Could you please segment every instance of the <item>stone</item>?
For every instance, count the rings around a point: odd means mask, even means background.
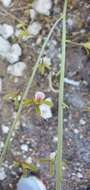
[[[52,152],[51,154],[50,152],[50,159],[55,159],[56,155],[56,152]]]
[[[29,176],[31,177],[22,177],[19,181],[17,185],[17,190],[22,190],[20,189],[25,190],[31,190],[29,189],[36,190],[46,190],[46,187],[45,186],[41,180],[34,176]]]
[[[1,127],[2,129],[3,134],[7,134],[9,131],[9,127],[3,124]]]
[[[83,179],[83,176],[79,171],[77,174],[77,177],[81,179],[82,177]]]
[[[74,131],[75,134],[79,134],[79,130],[75,128]]]
[[[68,103],[72,105],[72,106],[76,108],[81,109],[85,107],[85,102],[83,98],[80,94],[76,93],[78,94],[74,93],[70,94],[71,93],[67,93],[65,96]]]
[[[58,142],[58,137],[56,136],[53,137],[53,142],[56,143]]]
[[[80,125],[85,125],[86,123],[86,122],[82,117],[80,120]]]
[[[12,65],[9,65],[7,68],[7,73],[17,77],[21,77],[22,76],[24,71],[26,68],[26,64],[23,62],[18,62]]]
[[[5,171],[3,167],[1,167],[0,170],[0,180],[3,181],[6,177],[6,175]]]
[[[3,38],[7,39],[13,35],[14,33],[14,29],[11,25],[5,24],[0,24],[0,36],[1,34]]]
[[[32,158],[30,157],[28,157],[25,162],[29,164],[33,163],[32,162]]]
[[[0,152],[4,146],[4,144],[1,140],[0,143]]]
[[[2,91],[2,78],[0,78],[0,94]]]
[[[21,150],[24,152],[28,152],[28,145],[26,144],[22,144],[21,146]]]
[[[22,53],[21,46],[20,48],[19,44],[13,44],[6,56],[8,62],[12,64],[18,61],[19,61],[19,59]]]
[[[33,4],[32,5],[33,8],[39,13],[44,15],[48,15],[46,16],[50,15],[50,10],[52,6],[52,1],[50,0],[35,0]]]
[[[39,33],[41,29],[42,28],[40,23],[38,22],[35,22],[31,23],[28,27],[28,33],[32,36],[37,36]]]
[[[2,2],[4,7],[8,8],[10,5],[12,1],[13,0],[1,0],[1,2]]]
[[[36,11],[34,9],[30,9],[30,17],[32,21],[35,19],[36,15]]]
[[[9,51],[11,47],[10,43],[5,39],[0,36],[0,56],[3,56],[1,57],[6,58],[6,55]]]

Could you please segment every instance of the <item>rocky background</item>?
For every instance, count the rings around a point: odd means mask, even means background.
[[[52,26],[59,17],[63,9],[63,1],[59,0],[38,0],[34,1],[22,0],[1,0],[0,3],[0,153],[4,146],[4,143],[12,123],[16,116],[16,110],[13,101],[5,101],[4,97],[10,93],[15,93],[21,95],[25,89],[28,79],[32,72],[32,69],[36,61],[42,45],[46,37]],[[38,71],[34,79],[32,87],[28,95],[29,99],[33,97],[38,90],[45,93],[46,98],[50,97],[53,102],[52,114],[50,118],[43,118],[32,109],[30,107],[26,109],[24,108],[21,114],[21,117],[17,124],[16,131],[14,131],[11,139],[12,143],[11,148],[6,157],[0,170],[0,190],[5,190],[16,189],[16,184],[19,178],[20,168],[15,169],[13,161],[18,159],[18,160],[36,164],[40,170],[44,181],[48,190],[55,189],[55,175],[50,175],[49,164],[39,163],[38,158],[54,158],[56,154],[57,142],[57,128],[58,120],[57,122],[58,108],[58,92],[57,92],[59,80],[55,78],[55,76],[59,69],[61,54],[61,35],[62,23],[59,23],[55,29],[48,43],[42,59],[44,63],[50,66],[50,70],[46,69],[43,75]],[[64,116],[64,133],[63,156],[63,190],[86,190],[87,186],[90,185],[90,93],[89,95],[90,87],[90,54],[83,48],[74,44],[67,44],[66,62],[65,85],[64,101],[69,107],[65,109]],[[67,38],[77,43],[90,41],[90,4],[89,0],[69,0],[67,15]],[[50,72],[52,74],[53,90],[50,85]]]

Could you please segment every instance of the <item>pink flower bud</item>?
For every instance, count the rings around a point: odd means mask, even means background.
[[[45,98],[45,94],[42,92],[39,91],[35,93],[35,99],[36,101],[40,101],[44,99]]]

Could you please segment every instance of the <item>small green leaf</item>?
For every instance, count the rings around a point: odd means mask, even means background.
[[[21,31],[19,36],[23,38],[24,37],[28,37],[29,34],[28,33],[27,29]]]
[[[40,113],[40,109],[39,106],[35,106],[35,109],[36,113]]]
[[[10,100],[15,100],[15,98],[17,95],[18,94],[11,92],[13,93],[9,93],[4,96],[3,99],[7,101]]]
[[[63,102],[63,108],[66,109],[67,108],[68,110],[69,106]]]
[[[82,43],[83,47],[89,49],[90,51],[90,42],[84,42],[86,43]]]
[[[33,164],[29,164],[25,162],[21,161],[14,161],[15,168],[16,167],[21,167],[23,171],[23,175],[25,175],[25,177],[28,173],[28,171],[37,172],[38,170],[38,168]]]
[[[33,105],[34,101],[33,103],[33,99],[28,99],[28,98],[24,100],[23,103],[24,106],[28,106]]]
[[[45,65],[42,63],[40,63],[38,67],[39,71],[41,75],[44,75],[45,71]]]
[[[48,100],[43,100],[43,103],[51,107],[53,107],[53,102]]]
[[[15,108],[16,112],[19,108],[20,102],[18,100],[18,96],[17,96],[14,101],[16,102],[14,102]]]
[[[18,23],[16,27],[20,29],[21,28],[25,28],[26,24],[25,22],[22,22]]]

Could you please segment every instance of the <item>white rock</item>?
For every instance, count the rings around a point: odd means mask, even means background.
[[[1,35],[6,39],[7,39],[13,35],[14,34],[14,30],[12,26],[7,24],[1,24],[0,27],[0,35]]]
[[[83,176],[79,171],[77,174],[78,179],[79,178],[83,178]]]
[[[32,162],[32,158],[30,157],[28,157],[25,162],[29,164],[33,163]]]
[[[18,29],[16,29],[15,32],[15,36],[18,37],[19,37],[22,30]]]
[[[74,22],[72,18],[68,18],[67,23],[68,24],[70,28],[74,25]]]
[[[4,146],[4,144],[1,140],[0,143],[0,152]]]
[[[50,10],[52,6],[52,1],[50,0],[35,0],[32,6],[33,6],[33,7],[37,12],[41,14],[48,15],[50,14]]]
[[[56,152],[52,152],[50,155],[50,159],[55,159],[56,155]]]
[[[43,56],[42,62],[43,60],[43,64],[47,65],[49,67],[51,64],[51,59],[45,56],[44,58]]]
[[[28,32],[31,36],[35,36],[38,35],[39,31],[40,33],[41,28],[41,24],[38,22],[34,22],[28,26]]]
[[[58,137],[56,135],[54,138],[53,136],[53,141],[54,143],[58,142]]]
[[[20,189],[25,190],[30,190],[28,189],[32,190],[30,189],[34,190],[38,190],[36,189],[41,190],[46,190],[46,188],[42,181],[36,177],[35,176],[31,176],[29,177],[22,177],[19,181],[17,185],[17,190],[22,190]]]
[[[2,91],[2,78],[0,78],[0,94]]]
[[[1,57],[6,58],[6,55],[9,51],[11,47],[10,43],[6,40],[4,39],[0,36],[0,56],[3,56]]]
[[[8,7],[9,7],[12,1],[13,0],[2,0],[0,1],[4,4],[2,5],[7,8]]]
[[[3,181],[6,177],[5,171],[3,167],[1,167],[0,170],[0,180]]]
[[[30,9],[30,14],[31,20],[34,20],[36,16],[36,11],[34,9]]]
[[[77,86],[77,88],[80,84],[80,81],[76,81],[66,78],[64,78],[64,82],[67,84],[69,84],[73,86]]]
[[[3,124],[1,127],[2,129],[3,134],[7,134],[9,130],[9,127]]]
[[[22,76],[24,71],[26,68],[26,64],[23,62],[18,62],[12,65],[9,65],[7,69],[7,73],[10,74],[14,75],[12,76],[21,77]]]
[[[80,125],[85,125],[86,123],[86,122],[82,117],[80,120]]]
[[[75,128],[74,131],[75,134],[78,134],[79,132],[79,130]]]
[[[20,57],[22,53],[21,46],[20,48],[19,44],[13,44],[11,48],[7,54],[6,57],[8,62],[12,64],[18,61],[19,61],[19,57]]]
[[[23,144],[21,145],[21,149],[23,152],[27,152],[28,150],[28,145],[27,144]]]

